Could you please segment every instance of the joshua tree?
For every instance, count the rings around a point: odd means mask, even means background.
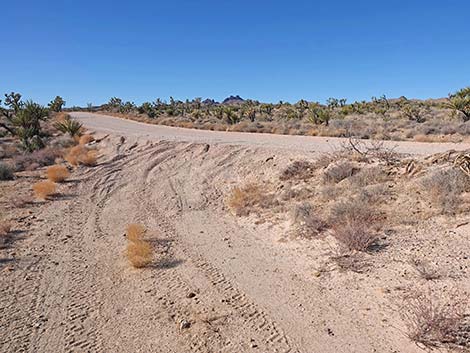
[[[459,113],[463,116],[463,121],[466,122],[470,120],[470,87],[466,87],[458,91],[454,94],[449,95],[449,100],[446,106],[454,111],[455,114]]]
[[[64,107],[66,102],[65,102],[62,97],[58,96],[56,96],[54,100],[51,101],[48,105],[49,109],[54,112],[58,112],[62,111],[63,105]]]
[[[48,110],[42,106],[29,100],[21,104],[18,109],[14,111],[14,115],[8,118],[7,119],[9,126],[5,124],[0,125],[5,128],[11,133],[19,138],[23,149],[30,152],[43,147],[44,145],[41,139],[41,129],[40,122],[47,119],[48,114]]]
[[[331,110],[323,107],[318,103],[311,103],[309,107],[309,112],[308,119],[311,123],[318,124],[325,123],[325,125],[328,125],[331,118]]]

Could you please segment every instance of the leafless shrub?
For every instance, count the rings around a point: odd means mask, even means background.
[[[439,296],[431,294],[431,291],[423,292],[419,292],[415,291],[406,297],[401,311],[408,330],[408,337],[412,340],[423,345],[428,348],[449,347],[458,348],[470,348],[470,336],[462,331],[469,329],[465,323],[465,311],[467,308],[467,299],[455,293],[450,293],[445,297],[441,292]]]
[[[49,147],[39,150],[37,150],[31,153],[20,155],[14,158],[15,169],[18,171],[29,170],[34,170],[40,167],[51,165],[55,163],[56,159],[62,157],[62,149]]]
[[[415,258],[413,258],[410,262],[416,270],[420,276],[422,278],[426,280],[436,280],[438,279],[442,276],[438,268],[430,264],[429,262]]]
[[[364,168],[355,174],[349,179],[351,183],[359,187],[364,187],[370,185],[382,183],[388,180],[389,178],[388,174],[379,166],[371,166],[373,167]]]
[[[280,176],[280,180],[284,181],[293,179],[294,180],[304,180],[309,179],[313,177],[315,172],[315,164],[311,162],[307,161],[295,161],[282,171]]]
[[[386,147],[384,141],[369,140],[365,141],[360,139],[350,138],[347,143],[343,143],[342,147],[343,151],[347,151],[351,153],[355,153],[359,155],[365,161],[377,160],[378,161],[384,162],[387,164],[393,164],[397,163],[400,159],[400,155],[396,152],[394,147]]]
[[[298,228],[299,235],[308,238],[316,236],[326,229],[328,225],[326,221],[320,216],[318,214],[313,208],[311,204],[307,203],[302,203],[295,206],[293,213],[293,222]]]
[[[328,183],[337,183],[347,178],[352,176],[360,170],[351,163],[352,162],[346,161],[342,161],[334,165],[329,166],[324,172],[323,177],[324,181]]]
[[[366,251],[370,250],[371,246],[376,243],[379,238],[377,232],[382,216],[377,210],[364,200],[360,198],[355,198],[348,201],[336,204],[331,210],[330,221],[335,237],[346,250],[355,251]]]
[[[442,169],[434,172],[421,180],[421,185],[424,192],[430,197],[432,202],[439,208],[441,213],[446,214],[455,214],[458,210],[461,203],[461,195],[462,193],[470,190],[470,179],[461,171],[455,168],[448,169]]]

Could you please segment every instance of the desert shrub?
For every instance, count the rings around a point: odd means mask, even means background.
[[[461,203],[461,195],[462,193],[470,190],[470,179],[461,171],[454,168],[444,169],[438,170],[425,177],[421,181],[421,186],[425,194],[429,196],[432,202],[439,208],[441,213],[446,214],[455,214],[458,210]]]
[[[95,150],[91,150],[83,145],[78,145],[73,147],[72,147],[66,155],[65,158],[67,162],[74,166],[81,164],[88,166],[92,166],[96,165],[97,159],[97,153]]]
[[[228,206],[232,209],[237,216],[244,216],[248,215],[258,207],[263,208],[268,208],[277,204],[276,200],[274,195],[268,193],[258,184],[251,183],[241,187],[237,187],[233,189],[227,201]]]
[[[353,251],[368,251],[371,247],[378,239],[377,229],[382,216],[378,210],[373,207],[367,202],[361,198],[356,198],[343,202],[339,202],[332,207],[330,214],[329,222],[333,230],[334,237],[339,241],[341,246],[346,250]]]
[[[329,166],[324,172],[323,177],[324,181],[328,183],[337,183],[347,178],[352,176],[360,170],[351,163],[352,162],[346,161],[342,161],[334,165]]]
[[[62,157],[62,150],[58,148],[47,147],[43,149],[37,150],[33,152],[17,156],[14,160],[15,168],[18,171],[28,170],[32,170],[36,169],[40,167],[51,165],[55,163],[56,159]]]
[[[447,297],[434,295],[429,291],[425,292],[414,292],[410,294],[405,298],[401,312],[408,330],[407,334],[410,339],[429,348],[447,347],[460,348],[466,348],[470,347],[469,341],[463,337],[465,314],[467,303],[466,298],[462,299],[454,293],[448,294]]]
[[[371,166],[373,167],[364,168],[359,171],[351,177],[349,179],[351,183],[359,187],[365,187],[365,186],[377,184],[385,182],[388,178],[388,176],[380,166]]]
[[[12,167],[9,165],[4,163],[0,163],[0,180],[12,180],[14,177],[14,175]]]
[[[128,243],[127,248],[127,257],[132,266],[136,268],[141,268],[146,266],[150,264],[152,260],[152,248],[150,244],[144,241],[139,240],[137,241],[133,241]]]
[[[47,180],[49,181],[44,181],[36,183],[33,186],[33,190],[35,194],[36,198],[40,199],[45,200],[50,196],[54,195],[56,191],[56,185],[54,182]]]
[[[89,150],[84,153],[78,156],[78,162],[86,166],[95,166],[97,163],[97,151],[93,150]]]
[[[137,241],[142,240],[143,237],[145,233],[146,232],[145,227],[140,224],[132,223],[127,226],[126,233],[128,240],[133,241]]]
[[[64,157],[67,162],[74,166],[78,166],[78,157],[82,154],[86,153],[87,149],[82,145],[71,147],[68,152]]]
[[[315,170],[315,166],[313,163],[306,161],[295,161],[283,170],[280,176],[280,180],[288,180],[292,179],[297,180],[305,180],[310,178],[314,176]]]
[[[85,134],[80,137],[79,142],[80,145],[84,145],[89,143],[95,140],[93,136],[89,134]]]
[[[55,165],[47,168],[46,175],[49,180],[53,182],[60,182],[64,181],[68,178],[70,174],[66,166],[60,165]]]
[[[297,225],[299,234],[303,237],[307,237],[308,238],[319,234],[326,229],[328,225],[326,221],[322,219],[314,209],[311,204],[307,203],[301,203],[303,204],[296,205],[293,212],[293,223]]]

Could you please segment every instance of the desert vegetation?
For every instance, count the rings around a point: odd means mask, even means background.
[[[70,174],[66,166],[62,165],[55,165],[47,168],[46,172],[47,178],[48,179],[53,182],[62,182],[66,180],[70,175]]]
[[[127,226],[126,235],[128,242],[126,250],[126,255],[131,265],[136,268],[142,268],[148,266],[152,262],[153,256],[153,252],[151,244],[145,240],[146,231],[145,227],[140,224],[133,223]]]
[[[4,95],[5,99],[0,102],[0,137],[1,141],[0,150],[0,180],[16,183],[21,182],[21,178],[30,176],[39,177],[37,172],[46,167],[45,174],[46,180],[37,181],[33,186],[30,181],[28,189],[32,188],[35,198],[42,200],[48,200],[58,192],[58,184],[64,181],[71,175],[64,162],[68,161],[71,166],[95,166],[97,161],[97,150],[84,146],[93,141],[93,135],[85,134],[82,124],[72,119],[67,113],[63,112],[65,101],[59,96],[50,102],[47,108],[30,100],[23,101],[21,94],[13,92]],[[29,203],[21,201],[25,196],[11,195],[12,204],[21,207]]]
[[[222,102],[206,99],[196,98],[192,100],[181,101],[170,97],[169,101],[157,99],[153,102],[145,102],[140,105],[114,97],[106,104],[91,109],[93,111],[101,111],[141,121],[164,125],[201,129],[286,134],[351,137],[366,139],[397,140],[413,140],[425,142],[460,141],[467,139],[470,134],[470,128],[468,124],[470,113],[470,88],[464,88],[454,93],[450,94],[448,98],[423,100],[409,99],[405,97],[390,99],[385,96],[373,97],[368,101],[364,101],[348,103],[345,98],[330,98],[324,103],[309,101],[302,99],[295,103],[281,102],[275,103],[265,103],[236,96],[230,96]],[[90,111],[90,107],[85,110]]]
[[[35,183],[33,186],[33,188],[36,198],[43,200],[47,200],[50,197],[56,193],[56,184],[53,182],[49,180]]]
[[[453,217],[463,217],[468,214],[470,186],[470,177],[468,173],[468,153],[451,151],[426,157],[411,158],[397,153],[378,144],[351,140],[341,150],[323,155],[311,160],[295,160],[279,171],[278,179],[259,180],[255,183],[243,183],[232,188],[227,195],[226,204],[235,216],[251,219],[254,224],[268,222],[279,227],[288,220],[291,226],[285,230],[286,236],[324,244],[328,255],[327,263],[322,265],[330,271],[337,270],[358,273],[371,272],[370,266],[393,244],[390,237],[396,228],[407,227],[410,231],[426,221],[446,222]],[[466,301],[457,298],[466,297],[456,289],[456,294],[439,297],[440,288],[433,284],[448,275],[439,266],[428,259],[410,257],[408,263],[417,277],[429,284],[427,290],[415,288],[412,284],[405,292],[401,309],[409,338],[426,348],[443,347],[468,347],[469,342],[465,335],[468,326]]]

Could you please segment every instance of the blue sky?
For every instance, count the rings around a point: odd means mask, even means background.
[[[470,84],[470,50],[469,1],[231,1],[90,1],[86,0],[12,1],[2,7],[2,43],[0,47],[0,93],[13,90],[45,104],[56,95],[61,95],[67,102],[67,106],[104,103],[113,95],[137,103],[172,96],[178,99],[209,97],[219,100],[231,94],[271,102],[282,100],[294,102],[302,98],[323,102],[329,97],[345,97],[350,101],[368,99],[372,96],[442,97],[457,89]]]

